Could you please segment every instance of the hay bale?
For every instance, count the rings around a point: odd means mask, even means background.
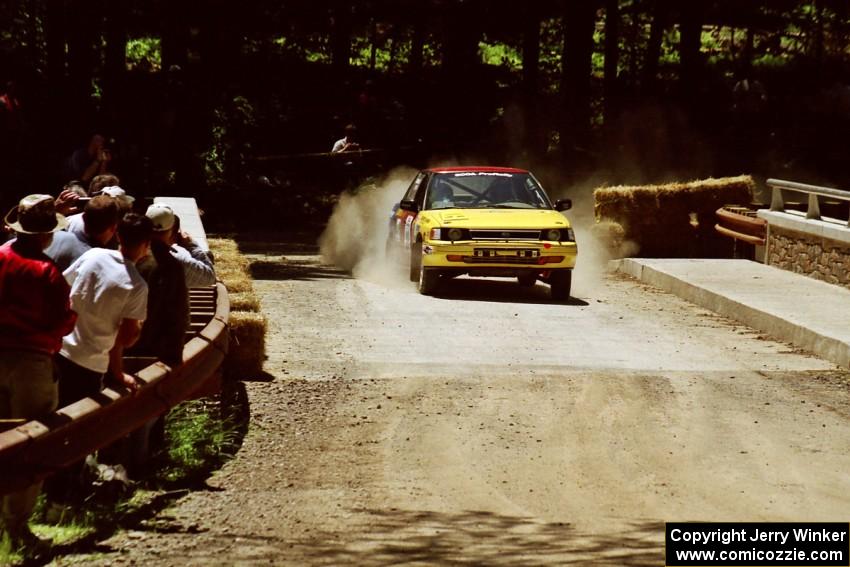
[[[226,287],[230,295],[244,293],[253,292],[253,282],[250,272],[250,263],[239,250],[238,245],[232,239],[212,238],[208,240],[210,249],[214,256],[217,277]]]
[[[228,251],[231,252],[239,252],[238,245],[233,239],[216,237],[214,238],[208,238],[207,241],[210,251],[215,253]]]
[[[229,293],[230,307],[231,311],[242,311],[259,313],[260,309],[260,303],[258,297],[253,292],[249,291],[248,292],[234,293]]]
[[[222,250],[214,254],[216,270],[225,269],[241,269],[247,271],[249,267],[250,263],[238,250]]]
[[[267,329],[267,318],[260,313],[260,301],[253,292],[253,279],[250,272],[250,263],[239,250],[238,245],[232,239],[218,238],[211,238],[207,240],[215,259],[217,276],[227,289],[231,308],[229,321],[230,333],[229,351],[224,363],[225,370],[229,375],[239,378],[260,374],[265,358],[265,337]]]
[[[217,271],[229,267],[240,267],[246,270],[249,268],[249,262],[240,251],[237,243],[233,239],[217,238],[210,238],[208,241],[209,248],[212,255],[214,257]]]
[[[227,289],[229,294],[233,294],[249,292],[253,292],[253,281],[248,273],[240,271],[234,271],[232,272],[218,273],[219,280],[224,284]]]
[[[230,340],[229,351],[225,361],[225,369],[228,374],[237,378],[256,375],[262,372],[263,363],[265,359],[265,336],[267,329],[267,319],[263,314],[243,311],[235,311],[230,313]]]
[[[624,240],[635,242],[644,256],[693,257],[711,257],[724,256],[731,253],[731,243],[713,230],[716,209],[731,203],[750,203],[756,185],[749,175],[727,178],[699,180],[687,183],[673,183],[664,185],[604,187],[594,190],[594,209],[597,220],[617,223],[624,229]]]

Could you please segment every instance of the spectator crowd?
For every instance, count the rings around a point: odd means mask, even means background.
[[[13,424],[43,417],[53,411],[100,392],[106,385],[119,385],[133,392],[138,387],[133,376],[124,372],[123,356],[155,357],[173,367],[181,363],[184,338],[189,322],[189,289],[216,283],[212,257],[180,228],[179,218],[168,205],[155,203],[145,207],[124,191],[118,178],[108,172],[110,157],[102,136],[95,135],[86,149],[74,153],[67,165],[80,179],[69,182],[57,195],[33,194],[25,196],[5,215],[0,248],[0,423]],[[28,521],[43,486],[39,483],[2,497],[0,509],[0,529],[15,549],[26,550],[46,545],[29,530]],[[59,506],[70,505],[79,489],[82,462],[49,477],[44,491],[49,502]],[[151,422],[131,437],[133,459],[144,459]]]

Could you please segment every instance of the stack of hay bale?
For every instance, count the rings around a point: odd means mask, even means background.
[[[596,226],[593,232],[608,245],[613,256],[620,256],[627,243],[643,257],[731,257],[732,242],[714,231],[716,209],[728,204],[750,204],[756,184],[749,175],[725,178],[700,180],[687,183],[673,183],[664,185],[603,187],[594,190]]]
[[[225,363],[225,370],[228,375],[240,378],[257,375],[262,372],[262,368],[265,357],[265,337],[267,326],[267,319],[260,312],[260,302],[253,290],[253,281],[250,274],[249,261],[241,254],[235,241],[222,238],[210,238],[208,241],[210,250],[214,257],[217,276],[227,289],[230,302],[230,341],[229,350]]]

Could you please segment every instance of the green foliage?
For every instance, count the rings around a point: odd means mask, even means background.
[[[541,43],[539,67],[541,88],[545,94],[552,94],[557,92],[560,81],[562,50],[562,42],[563,34],[561,18],[549,18],[544,20],[541,25]]]
[[[368,38],[358,37],[354,37],[352,44],[351,64],[358,67],[362,67],[366,68],[370,67],[372,46]],[[384,44],[375,48],[375,70],[383,72],[387,71],[390,66],[390,51]]]
[[[226,459],[231,458],[236,447],[237,429],[229,420],[221,418],[218,411],[218,403],[210,399],[199,399],[185,402],[173,408],[166,418],[165,432],[166,436],[167,452],[164,465],[158,474],[159,478],[166,482],[173,483],[191,479],[211,469],[220,466]]]
[[[10,539],[7,534],[3,533],[0,536],[0,565],[13,565],[21,562],[25,559],[22,554],[13,550]]]
[[[481,41],[479,43],[479,54],[486,65],[502,66],[512,71],[520,71],[522,68],[522,58],[519,52],[514,48],[504,43]]]
[[[289,35],[273,36],[270,40],[272,50],[281,56],[302,59],[310,63],[331,64],[331,56],[328,38],[326,34],[314,34],[296,35]]]
[[[89,513],[77,518],[70,518],[68,522],[54,525],[44,524],[39,524],[33,527],[33,531],[40,537],[48,539],[52,541],[54,545],[60,545],[78,540],[96,531],[92,514]]]
[[[162,61],[161,58],[161,39],[157,37],[147,36],[148,37],[135,38],[127,41],[125,53],[128,70],[139,69],[146,70],[152,72],[161,70]]]
[[[235,95],[224,104],[215,109],[213,116],[210,145],[200,156],[203,164],[206,182],[211,186],[227,183],[239,184],[243,179],[245,167],[252,148],[250,141],[252,129],[256,126],[255,109],[248,99],[240,95]]]

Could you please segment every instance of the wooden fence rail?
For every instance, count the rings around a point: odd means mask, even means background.
[[[133,393],[123,387],[106,388],[96,396],[83,399],[56,411],[43,419],[31,421],[0,433],[0,494],[11,492],[41,479],[126,435],[151,419],[166,412],[173,406],[190,397],[210,380],[219,378],[229,342],[229,302],[226,288],[220,283],[209,288],[190,290],[191,327],[184,347],[182,365],[172,368],[157,360],[136,371],[131,366],[127,369],[139,382],[139,389]]]

